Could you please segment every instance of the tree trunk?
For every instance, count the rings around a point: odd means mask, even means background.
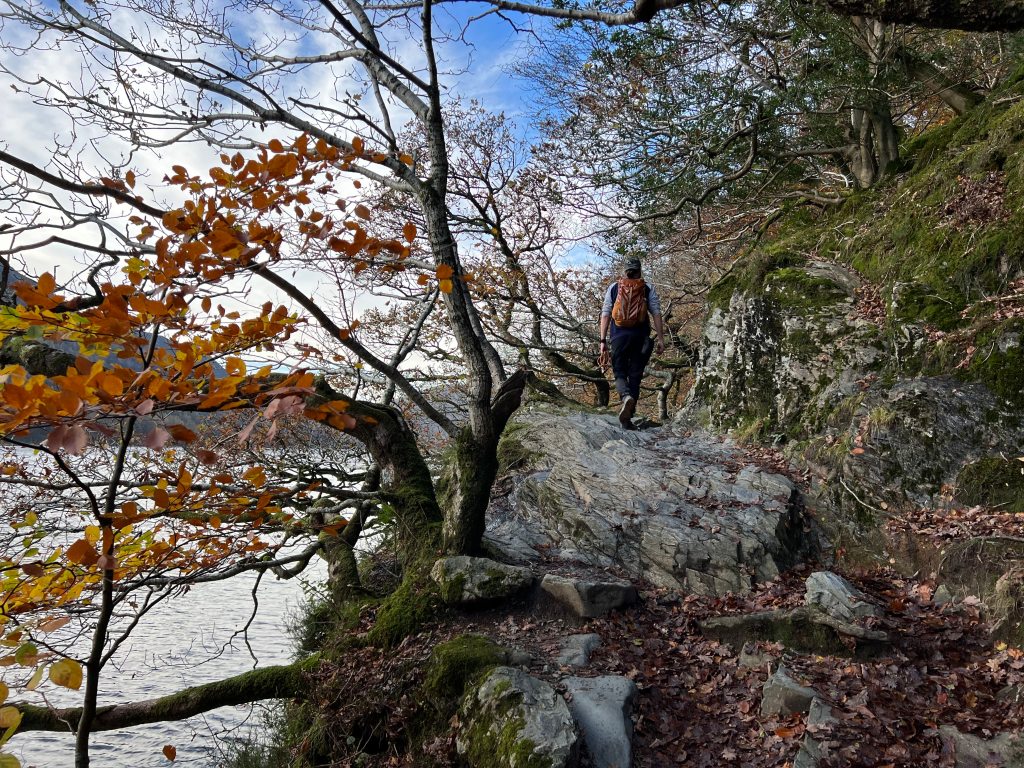
[[[958,115],[962,115],[982,101],[982,96],[966,83],[958,83],[953,81],[933,64],[918,57],[909,51],[903,50],[901,57],[907,74],[936,95],[951,109]]]
[[[284,666],[277,666],[258,669],[227,679],[189,688],[167,696],[136,702],[98,707],[91,724],[91,732],[119,729],[151,723],[180,720],[224,706],[234,706],[270,698],[293,698],[302,696],[308,689],[305,675],[314,670],[319,662],[318,655]],[[74,731],[74,724],[81,720],[82,708],[53,709],[48,707],[22,703],[14,703],[23,716],[18,731]]]

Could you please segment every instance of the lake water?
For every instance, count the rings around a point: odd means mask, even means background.
[[[326,577],[326,567],[318,561],[303,577],[282,581],[268,574],[259,585],[257,615],[248,628],[248,648],[242,636],[231,637],[248,622],[255,607],[251,593],[256,576],[240,576],[225,582],[198,585],[186,594],[157,606],[143,621],[101,677],[99,705],[153,698],[190,686],[214,681],[250,670],[255,664],[249,648],[261,667],[292,662],[293,645],[285,628],[304,600],[301,578],[318,585]],[[210,768],[219,764],[215,738],[227,740],[261,732],[261,717],[251,706],[221,708],[188,720],[93,734],[91,741],[92,764],[98,768],[169,768],[172,764],[162,755],[162,746],[170,744],[178,750],[174,766]],[[23,768],[72,768],[74,764],[74,739],[71,734],[27,733],[14,736],[7,749],[21,760]],[[44,683],[50,703],[61,706],[80,705],[77,695]],[[32,701],[27,693],[22,699]]]

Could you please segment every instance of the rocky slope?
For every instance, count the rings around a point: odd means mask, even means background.
[[[833,211],[794,210],[771,238],[740,259],[712,291],[687,418],[748,438],[784,445],[788,455],[814,471],[817,503],[830,515],[834,537],[853,528],[873,529],[888,516],[928,508],[986,507],[1005,513],[1024,512],[1024,412],[1024,82],[1017,78],[988,102],[954,122],[924,134],[907,149],[907,168],[880,188],[855,196]]]
[[[732,447],[699,431],[671,428],[626,433],[611,415],[522,413],[503,439],[502,454],[515,471],[491,506],[486,540],[499,557],[510,562],[531,562],[542,552],[547,558],[618,570],[628,576],[659,586],[708,595],[747,592],[815,552],[817,543],[810,522],[804,515],[803,496],[789,477],[761,468]]]

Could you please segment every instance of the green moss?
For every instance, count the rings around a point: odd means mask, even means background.
[[[525,469],[537,461],[543,455],[539,452],[530,448],[527,438],[529,425],[514,422],[507,425],[499,441],[497,449],[498,474],[502,475],[512,471]]]
[[[1000,456],[992,456],[967,465],[960,472],[957,478],[955,498],[958,502],[970,506],[978,505],[998,507],[1003,511],[1018,513],[1024,513],[1024,463],[1015,458],[1007,459]]]
[[[995,342],[984,348],[979,348],[966,371],[957,371],[960,378],[983,383],[991,390],[1019,408],[1024,406],[1024,347],[1018,345],[1000,350]]]
[[[511,690],[507,683],[499,683],[493,690],[495,706],[494,711],[470,713],[469,726],[463,736],[468,746],[465,758],[470,768],[552,768],[552,760],[537,752],[537,746],[532,740],[522,737],[525,721],[518,711],[522,704],[521,695]]]
[[[803,269],[795,267],[785,267],[768,273],[764,278],[763,291],[788,309],[815,309],[830,305],[847,298],[846,290],[827,279],[812,275]]]
[[[477,635],[464,635],[435,647],[430,656],[422,689],[427,700],[441,712],[450,714],[470,683],[478,680],[486,673],[503,662],[505,658],[503,650],[488,638]]]
[[[375,622],[366,639],[369,644],[382,647],[393,647],[406,637],[414,633],[427,622],[437,616],[442,604],[436,589],[431,586],[434,582],[418,583],[414,578],[406,577],[398,588],[383,601],[377,613]]]
[[[894,318],[902,322],[925,323],[946,331],[951,330],[962,324],[961,313],[966,305],[962,294],[941,287],[916,283],[900,284],[898,288],[894,288],[893,311]]]
[[[707,302],[710,310],[719,309],[723,311],[728,310],[733,295],[739,287],[737,276],[730,273],[724,276],[712,285],[708,291]]]

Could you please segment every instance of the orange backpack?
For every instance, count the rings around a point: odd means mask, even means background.
[[[616,326],[620,328],[631,328],[644,325],[648,318],[648,306],[646,286],[643,278],[621,278],[617,284],[617,293],[615,297],[611,315]]]

